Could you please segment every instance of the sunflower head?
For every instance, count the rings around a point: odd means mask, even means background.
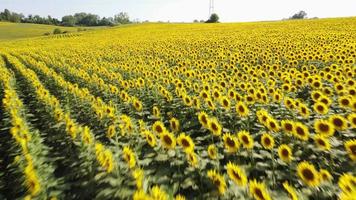
[[[160,200],[168,200],[168,196],[164,190],[160,187],[156,185],[157,186],[153,186],[151,190],[151,199]]]
[[[150,132],[151,131],[146,130],[145,132],[144,130],[144,134],[147,142],[151,147],[155,147],[156,145],[156,139],[155,135]]]
[[[242,143],[243,147],[248,149],[252,149],[254,144],[253,138],[251,136],[249,132],[243,130],[243,131],[238,132],[238,135],[237,133],[240,142]]]
[[[283,144],[279,146],[278,150],[278,154],[281,160],[283,160],[285,162],[289,163],[292,159],[292,152],[291,148],[287,145],[285,144]]]
[[[317,133],[314,137],[314,141],[318,148],[322,150],[330,150],[331,146],[328,138],[322,135],[318,134]]]
[[[314,122],[314,124],[315,132],[322,135],[326,137],[329,137],[333,135],[335,131],[334,125],[328,121],[327,120],[319,119]]]
[[[153,132],[159,135],[160,134],[161,134],[166,131],[166,129],[163,123],[164,122],[158,121],[156,121],[152,126],[152,128]]]
[[[345,148],[348,153],[348,154],[351,159],[351,160],[356,161],[356,139],[351,139],[353,140],[349,140],[344,143]]]
[[[338,183],[338,184],[343,193],[349,194],[354,193],[356,192],[356,177],[350,174],[344,174],[339,178]]]
[[[226,189],[226,184],[224,176],[223,176],[220,174],[215,170],[209,170],[207,174],[208,177],[216,187],[218,190],[220,195],[223,195],[225,193]]]
[[[216,118],[210,118],[212,119],[208,120],[209,130],[214,134],[212,135],[219,136],[220,136],[222,131],[222,128],[220,124]]]
[[[218,154],[216,146],[213,144],[212,144],[208,146],[208,154],[211,160],[212,158],[213,160],[217,158],[217,152]]]
[[[182,133],[178,136],[177,141],[177,142],[186,152],[190,152],[194,151],[194,147],[195,145],[193,141],[190,136],[185,134],[186,133]]]
[[[295,122],[295,123],[293,131],[293,135],[299,139],[305,141],[307,141],[309,137],[309,132],[308,127],[300,122]]]
[[[200,112],[198,115],[198,119],[201,125],[206,128],[209,128],[209,116],[204,112]]]
[[[251,195],[252,196],[257,200],[270,200],[272,199],[269,194],[264,183],[258,182],[255,180],[251,180],[253,181],[249,181],[249,191]]]
[[[160,134],[161,144],[162,144],[164,148],[169,149],[174,149],[176,145],[176,140],[173,134],[167,131],[164,131],[164,132]]]
[[[320,102],[316,102],[313,106],[314,111],[317,113],[321,115],[324,115],[328,113],[328,109],[327,105],[323,104],[325,103]]]
[[[282,127],[285,132],[291,134],[293,132],[294,126],[295,125],[293,121],[289,120],[283,120],[282,119],[281,124]]]
[[[283,184],[283,188],[288,192],[289,196],[292,200],[298,200],[298,198],[297,194],[295,190],[288,182],[284,182]]]
[[[239,101],[236,105],[236,111],[240,117],[244,117],[248,116],[249,112],[249,109],[248,108],[243,102]]]
[[[175,118],[173,118],[168,122],[170,122],[170,126],[172,131],[174,132],[178,132],[179,130],[180,125],[179,121]]]
[[[229,133],[225,133],[223,136],[224,145],[227,151],[230,153],[236,152],[239,148],[240,144],[237,138],[233,136]]]
[[[186,155],[188,163],[192,166],[195,167],[198,165],[198,158],[195,152],[193,151],[190,151],[186,152]]]
[[[247,183],[247,177],[242,169],[238,166],[230,162],[229,162],[226,167],[228,176],[229,176],[231,180],[233,180],[234,183],[242,187],[246,185]]]
[[[261,142],[262,146],[266,149],[270,149],[269,150],[273,149],[274,145],[274,140],[273,136],[267,133],[264,133],[261,138]]]
[[[313,187],[318,186],[320,183],[320,176],[319,172],[315,169],[314,165],[313,165],[308,162],[304,161],[300,163],[299,163],[297,167],[297,171],[298,175],[303,182],[308,186]]]
[[[325,169],[320,169],[320,177],[322,181],[327,182],[332,180],[333,178],[331,174]]]
[[[347,129],[347,122],[346,120],[343,116],[339,115],[332,115],[331,117],[330,115],[329,121],[335,128],[337,130],[341,131]]]

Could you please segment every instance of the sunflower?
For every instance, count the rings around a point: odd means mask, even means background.
[[[133,176],[136,182],[136,186],[138,190],[143,189],[142,186],[143,186],[144,172],[142,169],[138,168],[136,169],[132,172],[132,176]]]
[[[307,118],[310,116],[310,112],[308,107],[306,107],[308,106],[304,104],[300,104],[298,107],[299,114],[304,118],[306,119]]]
[[[308,127],[300,122],[295,122],[295,123],[293,131],[293,135],[299,139],[305,141],[307,141],[309,137],[309,132]]]
[[[164,148],[170,149],[174,149],[176,145],[176,140],[173,134],[167,131],[164,131],[164,132],[160,134],[161,144],[162,144]]]
[[[226,189],[226,183],[224,177],[220,174],[215,171],[217,170],[209,170],[207,174],[208,177],[217,188],[221,196],[222,195],[225,193]]]
[[[315,120],[314,124],[315,132],[322,135],[326,137],[329,137],[333,135],[335,131],[333,124],[326,120],[320,119],[316,120]]]
[[[198,159],[196,153],[193,151],[187,151],[186,154],[187,159],[189,164],[194,167],[196,167],[198,163]]]
[[[356,139],[352,139],[352,140],[345,141],[344,145],[346,150],[348,153],[350,158],[354,161],[356,161]]]
[[[217,158],[217,149],[214,144],[212,144],[208,146],[208,154],[211,160],[212,158],[213,160]]]
[[[337,130],[341,131],[347,129],[347,121],[343,116],[339,115],[335,115],[337,114],[330,116],[329,121],[335,128]]]
[[[110,125],[107,131],[107,132],[106,136],[109,138],[111,138],[116,134],[115,125]]]
[[[349,108],[351,105],[352,100],[351,102],[352,97],[348,95],[349,96],[344,95],[346,96],[341,96],[338,98],[338,102],[340,106],[340,107],[345,108]]]
[[[279,131],[280,127],[277,121],[278,120],[273,119],[275,118],[269,117],[267,119],[267,127],[270,131],[277,132]]]
[[[157,134],[161,134],[166,131],[166,129],[163,123],[164,122],[158,121],[156,121],[152,126],[152,128],[153,132]]]
[[[328,108],[324,103],[320,102],[316,102],[313,107],[314,111],[319,114],[324,115],[328,113]]]
[[[271,198],[268,192],[264,183],[258,182],[255,180],[251,180],[253,181],[249,181],[249,191],[251,195],[252,196],[257,200],[271,200]]]
[[[25,177],[25,182],[28,189],[32,196],[35,196],[40,193],[41,189],[40,181],[39,180],[35,170],[32,164],[28,164],[30,165],[27,165],[24,171]]]
[[[222,105],[225,110],[230,110],[231,103],[228,97],[224,96],[221,96],[219,99],[221,107]]]
[[[177,141],[177,142],[180,146],[184,147],[183,148],[186,152],[190,152],[194,151],[194,147],[195,145],[193,141],[190,136],[185,134],[186,133],[182,133],[178,136]]]
[[[203,111],[198,114],[198,119],[202,126],[206,128],[210,127],[209,126],[209,119],[208,115],[204,112]]]
[[[287,145],[285,144],[283,144],[279,146],[278,150],[278,154],[281,160],[283,160],[285,162],[289,163],[292,159],[292,152],[291,148]]]
[[[352,113],[348,115],[347,118],[352,128],[356,128],[356,113]]]
[[[141,101],[137,100],[139,99],[134,99],[133,101],[133,105],[137,112],[138,110],[138,112],[142,111],[142,106],[143,108]]]
[[[254,145],[254,141],[249,132],[243,130],[243,131],[238,132],[238,135],[237,133],[240,142],[242,143],[244,148],[251,149],[252,149]]]
[[[175,118],[173,118],[168,122],[170,122],[170,126],[172,131],[174,132],[178,132],[179,130],[180,125],[179,121]]]
[[[274,145],[274,140],[273,136],[267,133],[264,133],[261,138],[261,142],[262,146],[266,149],[270,149],[269,150],[273,149]]]
[[[156,118],[160,118],[160,111],[158,107],[156,106],[154,106],[153,109],[153,114]]]
[[[282,120],[281,123],[281,125],[283,129],[286,133],[291,134],[293,133],[295,123],[293,121],[289,120]]]
[[[142,190],[136,190],[133,196],[133,200],[148,200],[151,198]]]
[[[151,131],[146,130],[145,132],[144,130],[144,134],[147,142],[151,147],[155,147],[156,145],[156,139],[155,135],[150,132]]]
[[[289,184],[286,180],[283,184],[283,188],[287,191],[290,198],[290,199],[294,200],[298,200],[297,194],[294,188],[290,185]]]
[[[297,167],[297,171],[298,175],[303,182],[308,186],[313,187],[318,186],[320,183],[320,176],[318,172],[313,165],[308,162],[304,161],[302,162],[300,162]]]
[[[236,105],[236,111],[240,117],[244,117],[248,116],[249,112],[249,109],[248,108],[243,102],[239,101]]]
[[[314,137],[314,141],[318,148],[322,150],[330,150],[331,146],[328,138],[324,137],[323,135],[317,134]]]
[[[160,187],[156,185],[157,186],[153,186],[153,188],[151,190],[151,199],[158,200],[167,200],[169,199],[168,196],[164,190]]]
[[[222,131],[222,128],[220,124],[216,118],[212,118],[208,120],[209,130],[214,134],[212,135],[219,136],[220,136]]]
[[[242,169],[238,166],[230,162],[229,162],[226,167],[228,176],[232,179],[234,183],[242,187],[246,185],[247,183],[247,177]]]
[[[216,108],[214,103],[212,99],[208,98],[210,99],[205,99],[206,104],[207,104],[209,109],[211,110],[215,110],[215,108]]]
[[[344,174],[339,178],[338,183],[338,184],[343,193],[350,194],[354,192],[356,192],[356,177],[350,174]]]
[[[319,172],[321,180],[325,182],[327,182],[333,179],[332,175],[325,169],[320,169],[320,172]]]
[[[240,144],[237,138],[233,136],[229,133],[225,133],[223,136],[223,139],[226,150],[230,153],[232,153],[236,152],[239,148]]]
[[[185,196],[184,196],[180,194],[179,194],[175,196],[175,200],[186,200]]]
[[[136,163],[135,155],[131,148],[127,147],[124,147],[123,152],[123,158],[131,169],[135,167]]]

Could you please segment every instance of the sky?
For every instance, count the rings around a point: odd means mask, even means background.
[[[202,20],[206,20],[209,15],[209,0],[0,0],[0,10],[7,8],[11,11],[22,13],[27,16],[29,14],[37,14],[41,16],[45,16],[50,15],[59,19],[63,16],[80,12],[89,12],[104,17],[110,17],[122,11],[127,12],[132,20],[136,19],[140,21],[148,20],[150,21],[191,22],[195,19]],[[221,22],[236,22],[259,21],[278,20],[289,17],[301,10],[305,10],[309,18],[316,17],[323,18],[334,17],[356,16],[356,0],[214,0],[215,11],[219,16]]]

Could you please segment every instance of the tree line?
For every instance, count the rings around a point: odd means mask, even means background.
[[[63,16],[61,20],[54,18],[50,16],[44,17],[37,15],[31,15],[25,16],[21,13],[12,12],[8,9],[4,9],[4,11],[0,13],[0,21],[5,21],[17,23],[27,23],[42,24],[62,26],[112,26],[120,24],[127,24],[132,23],[127,12],[121,12],[113,17],[100,17],[99,15],[88,13],[83,12],[79,13],[75,13],[74,15],[69,15]]]

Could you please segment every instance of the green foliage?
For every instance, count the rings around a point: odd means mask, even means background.
[[[212,13],[214,14],[211,14],[210,18],[205,22],[207,23],[218,23],[219,21],[219,17],[216,13]]]
[[[62,33],[61,29],[57,28],[55,28],[53,32],[53,34],[61,34]]]
[[[295,14],[291,17],[289,18],[292,19],[305,19],[307,17],[307,13],[304,11],[299,11],[299,12]]]

